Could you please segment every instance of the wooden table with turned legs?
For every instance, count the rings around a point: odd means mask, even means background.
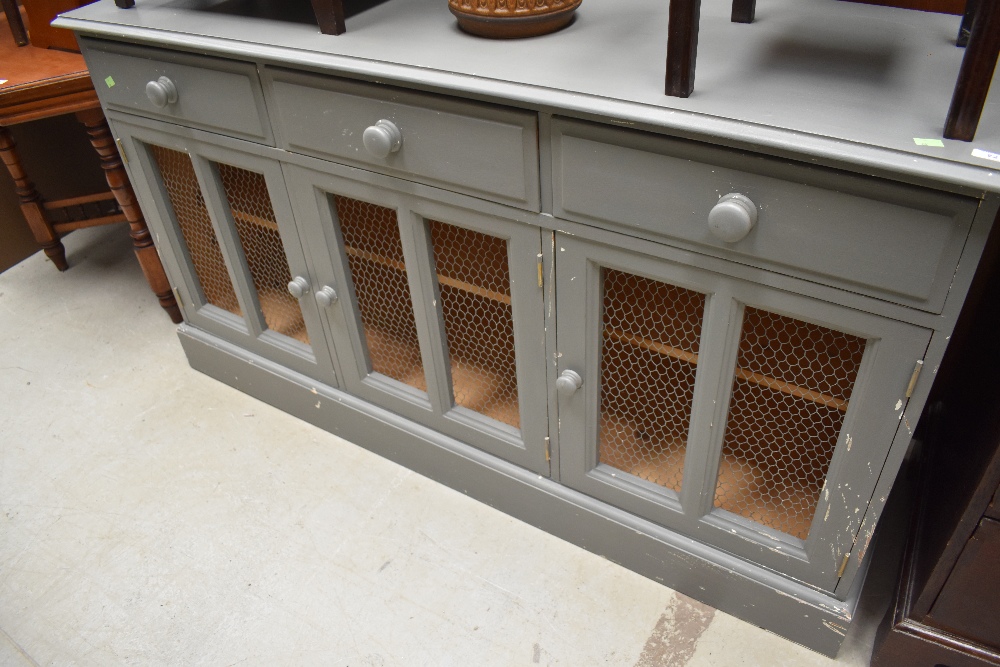
[[[181,314],[128,178],[83,60],[78,54],[26,46],[16,47],[6,20],[0,23],[0,78],[9,77],[0,87],[0,157],[13,178],[22,211],[38,243],[60,272],[69,268],[60,236],[75,229],[124,222],[128,223],[136,255],[151,289],[174,323],[182,322]],[[72,113],[85,127],[91,144],[97,153],[109,187],[108,192],[47,202],[36,189],[25,169],[9,129],[12,125]]]

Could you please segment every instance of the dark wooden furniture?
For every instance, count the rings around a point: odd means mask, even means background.
[[[943,134],[945,138],[966,141],[973,140],[986,100],[1000,51],[1000,2],[990,1],[980,3],[969,3],[959,32],[958,45],[963,46],[963,31],[969,32],[968,43],[954,91]],[[671,0],[668,31],[668,49],[666,72],[665,95],[687,98],[692,93],[695,73],[700,9],[700,0]],[[732,22],[751,23],[754,18],[756,0],[732,0]]]
[[[15,47],[5,20],[0,26],[0,59],[10,80],[0,86],[0,156],[13,178],[22,211],[38,243],[60,271],[68,268],[61,236],[75,229],[122,222],[129,223],[136,254],[150,287],[174,322],[178,323],[183,319],[133,192],[82,57],[77,54],[37,48],[33,46]],[[55,201],[45,201],[28,176],[8,127],[18,124],[73,112],[85,127],[91,143],[99,156],[110,191]]]
[[[314,11],[317,23],[324,34],[340,35],[346,32],[344,7],[343,0],[310,0]],[[136,0],[115,0],[115,4],[121,8],[133,8]]]
[[[9,31],[18,46],[26,46],[29,42],[28,37],[18,7],[16,0],[0,0],[9,27]]]
[[[1000,239],[995,232],[990,250],[993,269],[974,287],[979,299],[971,299],[966,308],[980,302],[972,318],[963,318],[955,334],[959,343],[942,365],[940,379],[931,398],[920,436],[925,454],[919,505],[907,545],[896,598],[878,632],[872,663],[876,667],[968,667],[1000,664],[1000,490],[1000,385],[995,381],[1000,369],[1000,346],[995,342],[1000,316],[995,300],[1000,281],[997,258]]]
[[[45,49],[52,48],[76,51],[80,50],[71,31],[55,28],[50,25],[57,15],[88,4],[95,0],[30,0],[24,4],[24,11],[27,16],[32,46]]]

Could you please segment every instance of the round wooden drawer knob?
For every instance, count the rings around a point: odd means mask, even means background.
[[[398,127],[392,121],[381,119],[375,125],[367,127],[363,134],[363,142],[367,151],[376,158],[383,159],[400,149],[402,141],[402,136]]]
[[[178,98],[177,90],[173,82],[168,77],[162,76],[155,81],[151,81],[146,84],[145,91],[148,98],[153,105],[158,108],[163,108],[176,102]]]
[[[338,300],[338,296],[335,290],[329,286],[325,286],[317,292],[315,296],[315,299],[319,306],[324,308],[328,308],[334,304]]]
[[[310,288],[309,282],[304,277],[298,276],[288,283],[287,288],[290,295],[297,299],[301,299],[305,294],[309,292]]]
[[[757,207],[748,197],[737,193],[731,193],[723,196],[709,213],[708,222],[710,232],[718,239],[727,243],[735,243],[746,237],[756,224],[758,217]]]
[[[583,380],[581,376],[576,372],[572,370],[565,370],[560,375],[556,381],[557,390],[562,396],[567,397],[571,396],[582,386]]]

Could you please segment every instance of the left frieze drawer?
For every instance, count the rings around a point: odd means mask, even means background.
[[[102,104],[108,108],[215,132],[220,132],[252,141],[273,145],[273,136],[266,116],[263,96],[255,65],[249,63],[171,52],[116,43],[80,38],[80,44]]]

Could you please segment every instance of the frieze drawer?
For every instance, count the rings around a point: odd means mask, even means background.
[[[171,52],[91,39],[79,39],[80,44],[100,99],[104,107],[225,134],[257,142],[273,144],[256,66],[250,63]]]
[[[941,311],[978,203],[976,200],[880,179],[870,178],[681,139],[557,118],[552,127],[553,211],[555,215],[697,250],[932,312]]]
[[[417,181],[530,210],[539,210],[537,121],[534,113],[421,93],[268,67],[264,72],[264,84],[280,148]]]

